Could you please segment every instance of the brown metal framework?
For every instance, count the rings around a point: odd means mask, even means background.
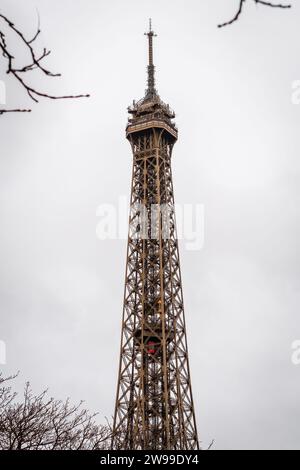
[[[125,286],[120,363],[113,433],[112,447],[125,450],[188,450],[199,449],[191,384],[179,257],[174,208],[174,199],[171,166],[172,150],[178,135],[173,119],[175,115],[159,97],[155,88],[153,57],[153,33],[150,22],[150,30],[147,34],[149,43],[148,87],[144,98],[128,109],[131,115],[126,131],[133,153],[133,167],[127,260]]]

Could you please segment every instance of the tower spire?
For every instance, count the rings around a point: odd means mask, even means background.
[[[146,36],[148,36],[148,50],[149,54],[148,73],[148,87],[146,91],[146,97],[152,98],[153,96],[157,94],[157,92],[155,88],[155,67],[153,61],[153,37],[157,36],[152,29],[152,20],[150,17],[149,22],[149,32],[145,33]]]

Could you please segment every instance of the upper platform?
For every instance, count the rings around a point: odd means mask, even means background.
[[[168,132],[173,139],[177,140],[178,136],[178,131],[175,124],[172,120],[176,116],[169,106],[164,103],[156,93],[153,97],[146,97],[136,103],[134,101],[132,106],[128,108],[128,111],[131,116],[128,120],[128,124],[126,128],[126,134],[127,138],[131,133],[141,132],[147,129],[154,128],[160,128]]]

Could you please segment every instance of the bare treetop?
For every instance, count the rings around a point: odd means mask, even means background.
[[[28,382],[25,387],[22,402],[16,402],[17,394],[12,392],[11,386],[7,384],[15,377],[3,378],[0,372],[0,450],[97,450],[109,448],[111,432],[109,426],[98,425],[95,421],[95,415],[82,408],[83,402],[73,406],[69,399],[64,402],[48,396],[47,390],[38,395],[34,395]]]

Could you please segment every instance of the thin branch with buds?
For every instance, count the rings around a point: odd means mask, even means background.
[[[8,110],[4,109],[0,109],[0,116],[6,113],[30,113],[31,111],[31,109],[14,109]]]
[[[245,5],[246,0],[240,0],[238,10],[235,16],[229,21],[218,25],[219,28],[224,28],[222,27],[228,26],[239,20],[240,17],[243,11],[244,3]],[[273,8],[288,9],[292,8],[291,4],[286,5],[282,4],[276,4],[271,2],[260,0],[252,0],[257,4],[259,4]]]
[[[0,13],[0,18],[9,29],[14,32],[21,41],[29,54],[30,58],[30,62],[19,69],[15,65],[15,58],[8,46],[5,33],[0,30],[0,51],[2,51],[2,55],[7,61],[7,68],[6,73],[12,75],[26,91],[28,95],[34,102],[38,103],[40,98],[45,98],[53,100],[87,98],[91,95],[86,94],[57,96],[44,92],[42,92],[30,85],[24,77],[26,73],[36,70],[40,71],[44,75],[48,77],[60,77],[62,74],[50,72],[43,64],[43,60],[51,54],[51,51],[44,48],[41,54],[37,55],[33,45],[41,32],[40,27],[40,20],[39,22],[37,32],[29,41],[25,36],[6,16]],[[8,110],[4,109],[0,109],[0,114],[15,112],[30,112],[30,109],[14,109]]]

